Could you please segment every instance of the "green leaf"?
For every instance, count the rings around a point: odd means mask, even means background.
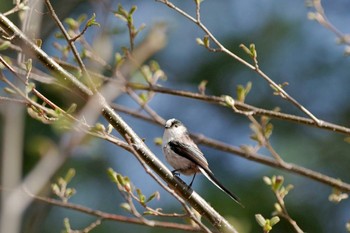
[[[234,107],[235,103],[235,101],[232,97],[227,95],[223,95],[222,97],[224,100],[224,104],[229,107]]]
[[[139,96],[143,103],[147,103],[149,99],[149,95],[145,92],[143,92],[139,94]]]
[[[7,93],[13,95],[17,94],[16,93],[16,91],[8,87],[4,87],[3,90]]]
[[[202,39],[200,38],[196,38],[196,43],[199,45],[204,46],[204,43]]]
[[[79,24],[80,25],[75,19],[71,18],[67,18],[63,21],[72,29],[76,29],[79,28]]]
[[[86,14],[82,14],[77,18],[77,22],[81,24],[82,23],[86,20],[87,16]]]
[[[204,95],[205,94],[206,86],[208,82],[208,80],[202,80],[198,86],[198,89],[200,93]]]
[[[111,168],[108,168],[107,171],[107,173],[112,182],[118,183],[117,177],[117,173]]]
[[[127,203],[123,203],[119,205],[121,206],[120,207],[127,211],[127,212],[131,213],[131,208],[129,204]]]
[[[272,229],[272,227],[269,219],[266,219],[266,222],[263,228],[264,230],[264,232],[270,232]]]
[[[76,192],[77,191],[73,188],[67,188],[65,193],[65,197],[68,199],[73,196]]]
[[[279,222],[280,220],[281,219],[277,216],[275,216],[271,218],[270,222],[271,226],[273,226]]]
[[[4,41],[4,42],[0,44],[0,51],[6,50],[11,44],[11,42],[9,41]]]
[[[258,224],[262,227],[264,227],[266,223],[266,219],[260,214],[255,214],[255,218]]]
[[[126,182],[124,178],[121,174],[117,173],[116,176],[117,180],[120,185],[125,186]]]
[[[66,180],[61,177],[60,176],[57,180],[58,185],[62,186],[66,186],[67,184],[67,182],[65,181]]]
[[[70,114],[74,113],[77,107],[77,104],[76,103],[72,103],[68,109],[65,111],[69,114]]]
[[[160,195],[158,191],[154,192],[150,197],[149,196],[145,202],[147,203],[154,199],[155,198],[159,199]]]
[[[243,44],[240,44],[239,47],[246,53],[250,56],[251,56],[251,52],[250,49]]]
[[[128,12],[126,11],[125,10],[120,3],[119,5],[118,3],[118,7],[117,11],[114,11],[114,15],[119,18],[126,22],[128,22]]]
[[[275,211],[278,215],[279,214],[283,212],[282,209],[281,205],[279,203],[275,203],[274,205]]]
[[[205,35],[203,39],[204,46],[207,48],[211,47],[210,46],[210,40],[208,35]]]
[[[32,68],[32,59],[28,59],[26,63],[25,61],[26,69],[26,71],[29,72],[31,72]]]
[[[74,168],[70,168],[67,172],[64,179],[66,182],[67,183],[69,183],[75,175],[76,174],[76,170]]]
[[[269,123],[265,126],[264,131],[264,135],[267,139],[268,138],[271,136],[273,129],[273,124],[271,123]]]
[[[60,189],[58,185],[56,184],[51,184],[51,190],[52,190],[54,194],[58,196],[60,193]]]
[[[237,99],[238,100],[242,102],[244,102],[245,96],[245,90],[243,86],[241,85],[237,85],[236,89]]]
[[[104,133],[106,129],[105,130],[105,126],[101,123],[97,122],[93,128],[91,129],[93,132],[100,133]]]
[[[251,56],[253,57],[251,58],[256,58],[257,56],[257,52],[255,48],[255,44],[251,43],[253,44],[250,44],[249,48]]]
[[[264,175],[263,180],[267,185],[271,185],[272,183],[271,179],[269,177],[265,176]]]
[[[274,191],[278,191],[282,186],[284,182],[284,177],[282,176],[275,176],[275,179],[273,179],[274,181],[272,187],[272,188]]]
[[[135,5],[133,5],[129,11],[129,15],[131,15],[137,10],[137,6]]]
[[[110,124],[108,124],[107,129],[107,133],[110,134],[111,134],[111,133],[113,130],[114,129],[112,125]]]
[[[87,27],[93,26],[97,26],[100,27],[100,25],[96,20],[96,15],[94,12],[93,15],[87,22]]]
[[[64,223],[65,232],[69,233],[70,231],[71,233],[71,228],[69,219],[68,218],[64,218],[63,224]]]
[[[155,145],[159,146],[162,145],[162,138],[160,137],[156,137],[154,140]]]

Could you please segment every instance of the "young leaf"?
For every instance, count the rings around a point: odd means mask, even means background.
[[[64,179],[66,183],[69,183],[75,175],[76,173],[75,169],[71,168],[67,171],[67,172]]]
[[[155,145],[159,146],[162,145],[162,138],[160,137],[158,137],[154,139],[154,141]]]
[[[131,212],[131,208],[129,204],[127,203],[123,203],[119,205],[121,206],[120,207],[127,211],[127,212]]]
[[[96,20],[96,15],[94,12],[93,15],[87,22],[87,27],[93,26],[97,26],[100,27],[100,25]]]
[[[147,203],[154,199],[155,198],[159,199],[160,195],[158,191],[154,192],[150,197],[149,196],[145,202]]]
[[[208,82],[208,80],[202,80],[198,86],[199,93],[204,95],[205,94],[206,86]]]
[[[261,227],[265,226],[266,222],[265,218],[260,214],[256,214],[255,217],[255,218],[257,222]]]

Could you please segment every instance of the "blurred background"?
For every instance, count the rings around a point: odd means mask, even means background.
[[[335,35],[314,21],[310,21],[306,16],[311,9],[302,1],[275,1],[263,0],[241,1],[213,1],[207,0],[202,3],[201,10],[202,21],[224,46],[245,59],[250,60],[239,48],[240,43],[247,45],[254,42],[257,49],[260,68],[277,83],[289,82],[285,90],[319,118],[344,126],[349,126],[350,106],[348,102],[350,95],[349,57],[344,56],[344,47],[337,44]],[[128,46],[128,33],[124,22],[114,16],[112,12],[121,4],[126,10],[135,4],[138,9],[134,15],[135,25],[139,26],[144,23],[146,27],[135,41],[140,43],[152,26],[158,23],[166,23],[168,39],[166,47],[151,58],[157,61],[168,77],[167,81],[160,81],[166,87],[196,92],[198,84],[203,80],[208,80],[206,93],[212,95],[226,94],[236,96],[236,86],[252,82],[253,87],[245,102],[257,107],[271,109],[277,106],[284,112],[299,115],[304,115],[289,103],[274,95],[269,85],[253,72],[224,54],[212,53],[197,45],[195,39],[204,35],[195,25],[174,11],[155,1],[51,1],[61,19],[68,17],[76,18],[83,13],[90,17],[94,12],[101,27],[90,28],[84,36],[94,45],[99,42],[109,48],[110,54],[103,50],[101,56],[112,62],[113,54]],[[242,209],[201,175],[197,177],[193,188],[242,232],[263,232],[253,217],[258,213],[269,218],[274,209],[275,198],[269,187],[262,180],[262,176],[284,175],[286,184],[293,184],[294,188],[285,199],[288,212],[305,232],[346,232],[345,225],[350,219],[349,211],[350,205],[348,199],[337,205],[328,201],[331,188],[309,179],[250,161],[233,155],[201,146],[213,172],[226,186],[240,197],[246,208]],[[181,207],[174,198],[164,191],[151,179],[133,156],[113,145],[99,139],[91,139],[78,148],[53,177],[52,181],[66,173],[69,168],[75,168],[77,174],[69,185],[78,191],[69,201],[107,212],[129,215],[118,206],[124,202],[114,185],[109,179],[106,170],[110,167],[127,177],[148,196],[158,189],[161,197],[150,204],[153,208],[160,207],[166,212],[182,212]],[[345,136],[327,131],[273,119],[274,129],[271,139],[272,145],[285,161],[318,171],[346,182],[350,181],[349,164],[349,144],[343,141]],[[159,115],[166,119],[175,117],[181,120],[191,132],[203,134],[235,146],[256,145],[250,138],[251,132],[248,119],[227,109],[198,101],[158,93],[149,104]],[[74,211],[35,202],[25,212],[22,232],[62,232],[64,218],[68,216],[73,229],[85,228],[95,218]],[[56,141],[63,133],[26,116],[23,155],[23,177],[27,174],[40,159],[40,150],[42,139]],[[161,160],[165,162],[160,147],[153,142],[154,138],[163,136],[163,128],[123,114],[124,118]],[[323,2],[326,14],[331,22],[342,32],[349,32],[350,2],[343,0]],[[53,56],[61,56],[52,45],[57,40],[53,35],[58,31],[44,7],[39,38],[43,39],[43,49]],[[107,221],[92,231],[96,233],[113,232],[167,232],[168,230]],[[174,1],[177,6],[194,15],[195,9],[193,1]],[[116,99],[116,103],[137,109],[138,105],[125,94]],[[293,232],[292,228],[283,220],[274,227],[273,232]],[[0,1],[0,11],[4,12],[11,8],[11,1]],[[53,91],[57,103],[64,105],[66,100]],[[192,178],[181,176],[187,183]]]

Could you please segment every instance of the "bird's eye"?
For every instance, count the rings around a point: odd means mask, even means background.
[[[179,125],[175,124],[174,127],[177,128],[178,126]]]

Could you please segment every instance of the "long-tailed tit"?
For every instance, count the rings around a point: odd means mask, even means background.
[[[209,168],[208,163],[202,152],[200,150],[190,137],[188,132],[186,128],[179,120],[175,119],[169,119],[165,125],[165,129],[163,137],[163,152],[167,161],[175,170],[171,171],[175,175],[179,175],[179,173],[186,175],[193,175],[192,182],[188,185],[191,187],[195,178],[196,174],[200,172],[206,176],[211,182],[228,195],[236,202],[242,206],[238,197],[222,185],[214,176],[214,175]]]

